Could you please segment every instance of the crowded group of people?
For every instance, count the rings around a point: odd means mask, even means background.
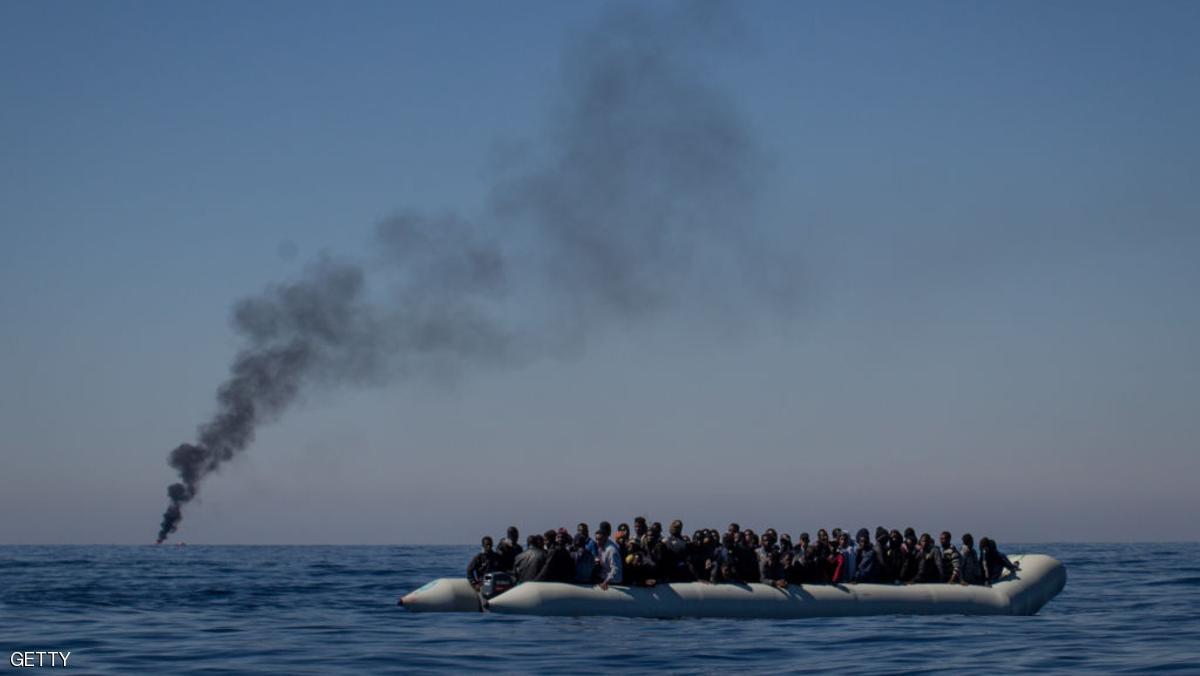
[[[527,536],[524,548],[519,543],[519,531],[514,525],[497,545],[489,535],[482,538],[482,549],[468,564],[467,579],[478,588],[488,573],[510,573],[514,582],[545,581],[598,585],[653,586],[662,582],[761,583],[785,589],[788,585],[877,583],[886,584],[942,583],[988,585],[1020,567],[999,551],[991,538],[980,538],[977,551],[972,534],[962,534],[961,545],[955,545],[950,532],[943,531],[936,542],[927,532],[918,537],[912,527],[901,531],[876,527],[873,538],[865,527],[853,535],[839,528],[818,530],[814,540],[806,531],[796,540],[769,527],[761,534],[732,522],[724,533],[706,528],[685,536],[682,521],[674,520],[665,535],[661,524],[637,516],[632,526],[621,522],[614,533],[609,522],[601,521],[592,536],[586,523],[580,523],[573,535],[564,528]]]

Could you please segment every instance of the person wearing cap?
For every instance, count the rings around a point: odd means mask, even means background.
[[[493,549],[493,539],[489,536],[484,536],[481,541],[481,551],[472,558],[467,567],[466,576],[471,585],[477,589],[482,585],[484,575],[490,572],[502,571],[499,555]]]
[[[600,581],[599,585],[602,590],[607,590],[611,584],[621,584],[623,580],[623,564],[619,549],[610,539],[608,529],[598,528],[594,540],[596,548],[599,553],[596,559],[596,565],[599,571]]]

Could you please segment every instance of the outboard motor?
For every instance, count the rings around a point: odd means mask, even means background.
[[[505,572],[490,572],[485,574],[480,590],[480,594],[484,600],[490,599],[508,590],[514,586],[513,576]]]

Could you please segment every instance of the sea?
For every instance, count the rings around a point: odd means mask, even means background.
[[[65,672],[105,674],[530,673],[769,673],[830,672],[854,674],[955,672],[1132,673],[1200,673],[1200,544],[1000,544],[1005,553],[1048,553],[1064,562],[1069,575],[1065,590],[1033,617],[882,617],[786,620],[549,618],[470,614],[415,614],[396,606],[398,597],[434,578],[463,575],[474,546],[0,546],[0,658],[13,664],[15,652],[70,652]]]

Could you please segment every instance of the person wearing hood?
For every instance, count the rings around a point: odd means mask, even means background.
[[[880,567],[877,557],[876,549],[872,546],[867,529],[862,528],[856,533],[857,544],[855,551],[855,561],[854,572],[850,577],[851,583],[872,583],[877,581]]]
[[[575,562],[571,555],[571,539],[566,529],[559,529],[555,535],[553,545],[549,547],[544,564],[535,577],[534,581],[545,582],[555,582],[570,583],[574,582],[576,569]]]
[[[974,548],[974,542],[973,537],[969,532],[962,536],[962,547],[960,551],[963,584],[974,585],[978,585],[983,584],[983,576],[982,569],[979,558]]]
[[[1006,570],[1010,571],[1014,574],[1020,570],[1019,564],[1013,562],[1006,556],[998,550],[995,541],[985,536],[980,542],[980,554],[982,573],[986,584],[990,585],[1001,578]]]
[[[485,575],[490,572],[502,571],[499,554],[493,549],[493,539],[489,536],[484,536],[481,541],[481,551],[472,558],[467,567],[466,576],[471,585],[477,589],[481,586]]]

